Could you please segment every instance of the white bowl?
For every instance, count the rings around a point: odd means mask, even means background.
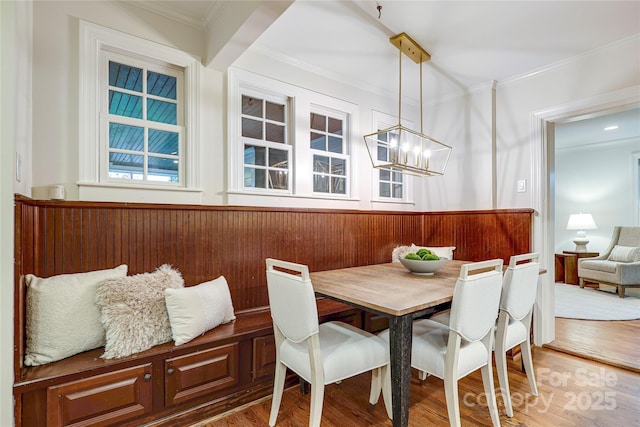
[[[444,265],[449,259],[443,257],[438,260],[414,260],[402,258],[399,259],[402,265],[410,271],[411,273],[421,275],[432,275]]]

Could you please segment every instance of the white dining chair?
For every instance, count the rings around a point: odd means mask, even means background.
[[[276,346],[276,365],[273,396],[269,424],[273,427],[276,423],[282,396],[287,368],[292,370],[311,385],[310,426],[320,426],[325,386],[372,370],[372,386],[369,401],[372,405],[377,403],[381,387],[388,416],[392,417],[389,360],[389,349],[387,343],[375,335],[345,323],[333,321],[319,324],[315,297],[307,266],[274,259],[266,259],[266,271],[269,301],[273,321]]]
[[[417,370],[443,379],[450,426],[460,426],[460,414],[458,396],[458,380],[481,368],[484,388],[493,425],[500,426],[493,380],[491,352],[494,338],[494,329],[499,307],[502,281],[502,259],[496,259],[463,265],[455,286],[448,325],[428,319],[415,320],[413,324],[413,337],[411,357],[411,366]],[[389,341],[389,333],[387,329],[378,336]]]
[[[529,253],[510,257],[509,266],[504,274],[499,315],[497,325],[494,351],[501,394],[505,405],[505,409],[508,417],[513,417],[513,411],[507,372],[507,359],[506,352],[520,344],[522,361],[533,395],[538,396],[532,360],[530,339],[533,308],[536,298],[539,273],[539,253]]]

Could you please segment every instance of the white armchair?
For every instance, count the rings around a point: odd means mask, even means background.
[[[617,287],[618,296],[623,298],[625,294],[625,288],[635,288],[640,287],[640,227],[628,227],[616,226],[608,249],[599,257],[578,259],[578,268],[579,284],[582,289],[586,282],[593,282]]]

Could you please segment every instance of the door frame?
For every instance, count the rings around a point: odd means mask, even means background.
[[[541,253],[542,265],[548,270],[547,274],[541,276],[534,312],[534,344],[540,346],[555,339],[555,315],[554,270],[555,183],[553,179],[555,167],[554,162],[555,149],[554,132],[555,124],[564,122],[576,117],[601,115],[605,112],[613,112],[640,106],[640,85],[630,87],[532,112],[531,119],[532,175],[533,207],[535,211],[533,222],[533,250]]]

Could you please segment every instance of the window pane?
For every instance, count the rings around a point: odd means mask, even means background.
[[[266,119],[283,123],[285,122],[284,117],[284,105],[272,103],[267,101],[266,104]]]
[[[253,165],[266,166],[266,148],[249,145],[245,145],[244,154],[244,164],[249,165]]]
[[[263,139],[262,125],[261,121],[254,120],[246,118],[242,118],[242,136],[255,139]]]
[[[311,129],[322,131],[326,131],[326,117],[323,115],[318,114],[314,113],[311,113],[310,118],[310,122]]]
[[[179,142],[178,133],[149,129],[148,134],[148,151],[152,153],[156,153],[174,155],[178,155]]]
[[[277,125],[269,123],[265,123],[266,131],[266,140],[272,142],[285,143],[285,127],[282,125]]]
[[[288,187],[288,173],[286,170],[282,171],[278,170],[269,170],[269,189],[277,189],[286,190]]]
[[[162,123],[173,124],[175,125],[177,122],[177,107],[175,103],[168,102],[151,99],[147,99],[147,119],[153,121]]]
[[[388,140],[387,133],[382,133],[377,136],[377,139],[382,142],[387,142]]]
[[[329,136],[328,139],[328,150],[329,152],[338,153],[343,153],[343,140],[341,137]]]
[[[393,184],[393,197],[396,198],[401,198],[403,197],[402,192],[403,188],[402,184]]]
[[[377,160],[382,161],[388,161],[388,150],[386,146],[384,145],[378,145],[377,150]]]
[[[342,135],[342,120],[337,119],[329,117],[328,120],[328,132],[333,134]]]
[[[269,167],[288,169],[288,152],[284,150],[270,149],[269,152]]]
[[[109,148],[137,151],[143,151],[144,147],[144,128],[113,123],[109,123]]]
[[[257,169],[246,167],[244,169],[244,186],[251,188],[266,188],[265,181],[265,170],[261,169]]]
[[[383,181],[390,181],[390,171],[387,169],[379,169],[380,174],[380,178],[379,179]]]
[[[147,81],[147,91],[149,94],[166,98],[176,100],[176,78],[171,76],[149,71]]]
[[[333,158],[331,160],[331,174],[334,175],[346,175],[346,163],[345,159]]]
[[[243,95],[242,98],[242,114],[260,118],[263,118],[262,101],[261,99],[257,99]]]
[[[313,171],[315,172],[327,174],[329,173],[329,157],[323,156],[314,155],[313,158]]]
[[[392,180],[393,182],[402,183],[403,181],[403,174],[397,169],[393,169],[393,173]]]
[[[174,182],[178,182],[178,160],[155,157],[150,156],[148,159],[148,179],[153,181]]]
[[[325,151],[326,149],[326,136],[322,134],[311,132],[310,136],[311,142],[311,148],[313,149]]]
[[[320,192],[329,193],[329,186],[330,178],[329,176],[321,175],[314,175],[314,179],[313,190],[315,192]]]
[[[142,69],[111,61],[109,61],[109,85],[112,86],[138,92],[142,92]]]
[[[380,182],[380,197],[390,197],[390,184],[386,182]]]
[[[345,194],[345,186],[346,178],[332,177],[331,180],[332,189],[332,193],[339,194]]]
[[[112,151],[109,155],[109,176],[114,177],[127,179],[142,180],[143,178],[143,156],[121,153],[113,153]]]
[[[116,115],[135,118],[142,118],[142,97],[111,90],[109,90],[109,113]]]

